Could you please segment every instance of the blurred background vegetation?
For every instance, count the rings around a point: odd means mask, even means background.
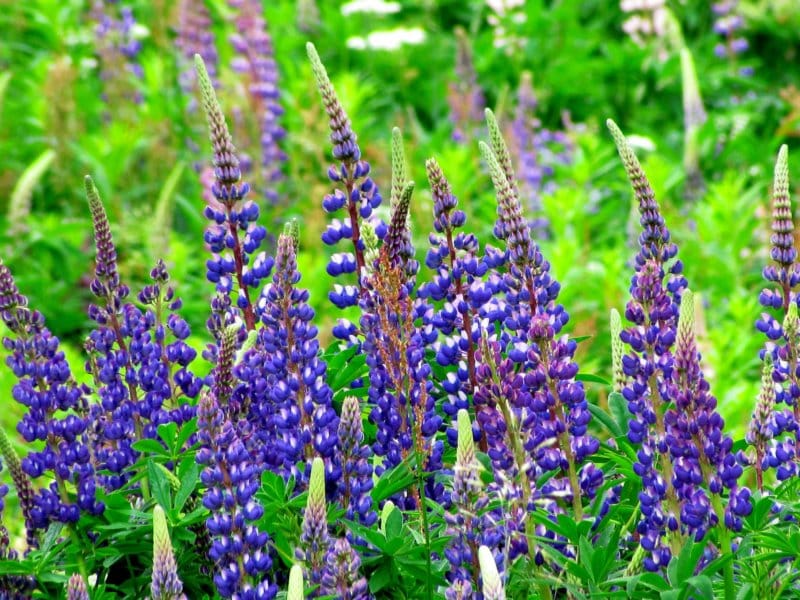
[[[648,15],[629,0],[481,0],[419,0],[340,2],[332,0],[263,0],[263,15],[274,43],[286,135],[281,145],[287,156],[277,205],[261,204],[265,221],[275,233],[285,219],[297,217],[302,230],[300,265],[326,345],[339,311],[327,302],[326,248],[319,240],[328,220],[320,205],[330,186],[325,173],[331,157],[326,125],[305,52],[305,41],[314,41],[351,119],[377,182],[388,193],[390,128],[403,129],[410,171],[417,185],[412,213],[414,237],[422,261],[433,215],[423,162],[432,155],[438,158],[482,243],[490,242],[495,208],[493,190],[477,153],[478,124],[460,140],[454,140],[453,94],[465,80],[457,55],[471,52],[475,76],[487,103],[507,125],[514,119],[517,90],[525,70],[531,73],[541,128],[564,133],[571,149],[569,161],[557,161],[539,198],[549,226],[539,241],[562,287],[561,300],[571,314],[570,335],[590,337],[581,343],[578,359],[584,372],[609,376],[608,311],[626,303],[636,233],[631,192],[603,121],[612,117],[634,141],[679,248],[691,288],[700,294],[704,317],[700,335],[712,386],[733,433],[742,434],[758,390],[757,353],[763,337],[754,330],[761,270],[768,257],[771,170],[779,146],[800,136],[800,93],[796,66],[800,47],[800,8],[795,0],[742,0],[735,9],[750,48],[723,58],[715,47],[726,39],[714,28],[719,16],[709,1],[666,1],[670,17],[651,34],[635,30]],[[164,256],[194,332],[203,333],[212,286],[205,281],[200,168],[211,160],[202,118],[179,83],[185,64],[175,43],[181,24],[177,0],[99,2],[104,11],[128,9],[135,23],[127,34],[136,46],[135,67],[113,60],[98,33],[97,4],[75,0],[0,1],[0,256],[11,268],[32,305],[44,313],[52,330],[64,341],[76,373],[82,373],[81,347],[87,332],[88,281],[93,262],[90,222],[82,191],[83,175],[92,174],[111,214],[124,279],[137,291],[157,257]],[[219,57],[220,96],[227,114],[247,117],[249,107],[240,75],[231,69],[234,2],[207,0]],[[706,118],[686,124],[687,56],[693,57]],[[11,400],[11,374],[0,370],[1,422],[13,429],[21,409]],[[604,386],[590,383],[590,400],[603,402]],[[246,130],[235,141],[244,147],[258,135]],[[800,181],[800,159],[789,160],[794,182]]]

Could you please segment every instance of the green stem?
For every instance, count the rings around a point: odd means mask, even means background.
[[[423,467],[419,451],[415,444],[416,472],[417,485],[420,499],[420,512],[425,540],[426,550],[426,596],[428,600],[433,600],[432,568],[430,532],[427,514],[424,480],[422,475]]]

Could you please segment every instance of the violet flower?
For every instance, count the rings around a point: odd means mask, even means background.
[[[326,565],[322,577],[320,590],[323,595],[329,595],[341,600],[367,600],[371,597],[366,579],[359,573],[361,562],[359,554],[353,549],[346,538],[340,538],[330,545],[325,560]]]
[[[66,595],[68,600],[90,600],[85,581],[80,574],[72,574],[67,582]]]
[[[294,476],[298,483],[298,492],[306,488],[312,457],[319,456],[325,460],[330,481],[338,481],[340,472],[332,462],[338,443],[338,418],[332,406],[332,392],[326,381],[327,364],[319,358],[318,330],[313,324],[314,312],[308,304],[309,292],[297,286],[301,276],[297,268],[296,244],[291,225],[279,238],[272,283],[263,288],[256,308],[263,326],[258,332],[255,347],[246,353],[234,372],[242,383],[235,395],[253,403],[255,429],[266,464],[285,477]],[[305,463],[306,467],[298,471],[297,463]]]
[[[194,54],[199,54],[203,60],[213,87],[217,89],[219,85],[217,78],[218,56],[211,20],[205,0],[180,0],[178,7],[178,20],[176,28],[175,44],[180,54],[181,71],[179,75],[179,83],[182,90],[190,99],[189,110],[193,113],[197,106],[196,97],[196,90],[197,78],[194,65]]]
[[[443,366],[456,366],[455,372],[448,373],[442,384],[447,396],[441,407],[447,416],[454,417],[459,409],[469,408],[469,400],[476,385],[476,370],[475,354],[480,338],[480,312],[493,295],[492,287],[483,280],[489,266],[478,256],[479,244],[474,234],[457,231],[464,226],[466,219],[465,213],[458,209],[458,202],[436,159],[430,159],[425,163],[433,199],[434,225],[436,233],[429,236],[430,246],[424,264],[435,273],[430,281],[419,286],[418,296],[431,302],[442,302],[441,308],[434,309],[428,320],[446,338],[436,344],[436,361]],[[447,435],[454,436],[455,430]]]
[[[24,520],[26,532],[26,541],[29,548],[34,548],[38,546],[38,540],[37,531],[34,525],[33,516],[35,492],[29,477],[22,467],[21,462],[4,429],[0,427],[0,454],[10,475],[16,491],[20,511]],[[8,487],[3,484],[0,488],[0,514],[3,510],[2,499],[8,493]],[[7,550],[1,547],[0,551]]]
[[[394,208],[389,231],[372,274],[361,279],[366,289],[359,304],[362,310],[360,324],[364,339],[362,347],[369,370],[369,386],[368,397],[373,408],[369,418],[378,428],[373,449],[376,455],[387,457],[376,473],[395,466],[413,454],[424,463],[416,465],[429,473],[436,473],[441,467],[443,444],[435,438],[443,419],[436,413],[430,365],[425,361],[425,351],[438,337],[437,331],[429,324],[416,325],[417,318],[433,309],[423,301],[414,302],[409,295],[410,288],[397,241],[405,237],[400,230],[407,226],[408,202],[399,202]],[[430,476],[425,483],[427,496],[434,499],[443,497],[444,488]],[[421,490],[413,489],[412,496],[402,501],[406,507],[419,507]]]
[[[644,559],[645,568],[652,571],[666,566],[681,544],[681,500],[670,455],[670,447],[664,408],[672,400],[666,391],[674,365],[672,347],[676,341],[680,298],[686,284],[680,260],[675,260],[678,248],[672,242],[650,185],[636,157],[619,128],[609,119],[608,124],[636,196],[643,231],[639,237],[640,248],[635,259],[635,271],[631,285],[631,299],[626,308],[626,317],[633,325],[621,333],[620,338],[631,350],[622,360],[623,372],[630,379],[622,391],[633,418],[629,422],[628,439],[639,447],[634,470],[642,478],[643,489],[640,495],[642,518],[637,528],[643,547],[651,554]]]
[[[278,121],[284,111],[280,103],[280,92],[278,86],[278,74],[272,41],[263,16],[263,6],[259,0],[229,0],[228,4],[233,9],[236,32],[230,39],[236,55],[231,64],[234,71],[245,75],[250,111],[258,118],[259,144],[262,170],[258,179],[263,187],[261,191],[269,203],[277,203],[279,198],[275,187],[283,178],[281,164],[288,158],[279,145],[286,133]]]
[[[206,488],[202,503],[211,513],[205,524],[213,540],[209,556],[215,563],[214,583],[222,598],[246,597],[257,599],[270,599],[275,597],[278,588],[267,581],[265,574],[272,566],[268,548],[268,535],[259,531],[255,524],[263,515],[263,509],[253,497],[259,486],[259,470],[253,462],[248,452],[211,392],[203,392],[198,403],[198,437],[201,447],[197,454],[197,462],[205,467],[200,477]]]
[[[586,432],[591,419],[582,383],[575,379],[579,367],[572,359],[578,344],[559,333],[569,318],[563,307],[556,303],[560,285],[549,273],[549,265],[530,236],[529,224],[524,220],[517,192],[505,173],[512,171],[506,147],[493,116],[487,111],[487,119],[494,151],[484,144],[481,148],[497,191],[498,217],[494,232],[506,242],[509,259],[505,276],[507,309],[505,324],[511,330],[508,338],[499,340],[507,346],[507,356],[514,365],[509,370],[507,382],[520,381],[519,404],[514,408],[522,412],[516,417],[529,422],[528,414],[539,414],[538,423],[522,438],[523,445],[544,472],[557,469],[568,475],[567,479],[553,477],[541,491],[546,495],[563,493],[572,503],[576,519],[582,516],[582,495],[591,499],[603,480],[602,472],[586,459],[597,451],[600,443]]]
[[[32,480],[45,476],[53,482],[36,493],[28,516],[31,530],[44,530],[53,522],[76,523],[82,512],[97,516],[103,512],[105,506],[96,499],[96,479],[86,438],[87,422],[83,416],[86,404],[85,389],[74,380],[58,339],[46,328],[44,318],[38,311],[29,309],[27,298],[20,294],[12,275],[6,266],[0,262],[0,316],[11,334],[3,339],[4,348],[9,355],[5,361],[18,380],[12,390],[13,398],[28,409],[16,427],[27,443],[43,442],[43,449],[30,452],[21,462],[21,468]],[[67,485],[75,486],[75,497],[73,501]]]
[[[346,209],[347,215],[342,222],[335,218],[322,235],[322,241],[327,245],[333,246],[343,239],[349,239],[352,244],[352,252],[333,254],[326,271],[333,277],[355,273],[356,285],[348,284],[344,285],[336,284],[328,297],[337,307],[344,308],[356,305],[363,290],[361,275],[365,270],[364,246],[360,230],[364,221],[371,218],[374,210],[380,206],[382,199],[377,186],[369,176],[370,164],[361,158],[361,151],[347,115],[338,98],[313,44],[307,43],[307,51],[325,110],[330,120],[331,138],[334,158],[341,162],[338,166],[330,166],[328,176],[332,183],[342,186],[325,196],[322,204],[326,212],[331,213]],[[373,225],[377,237],[382,240],[387,230],[381,222]]]
[[[248,183],[240,183],[241,175],[238,158],[223,114],[202,59],[199,55],[195,55],[195,63],[202,105],[207,117],[210,137],[214,150],[215,183],[211,189],[215,200],[206,206],[204,214],[211,222],[205,233],[204,238],[212,253],[212,258],[206,262],[208,280],[216,285],[217,294],[212,303],[212,316],[209,322],[209,329],[218,339],[226,326],[234,322],[237,313],[241,314],[247,331],[255,329],[257,317],[250,298],[260,287],[261,280],[269,276],[274,261],[264,253],[258,251],[266,236],[266,230],[256,223],[260,211],[254,202],[245,200],[249,187]],[[235,285],[236,289],[236,310],[231,303]]]
[[[666,441],[674,468],[673,484],[681,506],[680,520],[683,527],[699,541],[707,531],[718,524],[733,531],[740,531],[742,524],[741,519],[752,511],[749,488],[737,485],[743,470],[731,450],[733,443],[731,438],[723,434],[724,421],[716,409],[716,400],[710,393],[708,384],[701,371],[694,333],[694,298],[688,289],[683,291],[674,360],[674,366],[666,386],[666,393],[673,406],[665,412]],[[723,494],[727,495],[727,505],[724,504]]]
[[[798,474],[800,468],[797,464],[797,438],[800,433],[800,388],[798,380],[798,344],[800,340],[800,321],[797,316],[798,294],[797,288],[800,281],[800,266],[797,262],[797,251],[794,244],[794,227],[789,189],[788,170],[788,148],[784,145],[780,150],[776,161],[773,191],[773,214],[771,244],[771,263],[763,269],[763,276],[769,285],[759,293],[759,302],[765,309],[756,323],[756,328],[768,338],[760,354],[766,363],[768,359],[772,364],[772,378],[775,383],[775,409],[772,415],[773,440],[768,446],[761,468],[775,468],[778,479],[782,481]],[[783,405],[787,406],[785,410],[776,410]]]
[[[453,82],[449,83],[447,97],[450,110],[450,119],[454,127],[452,136],[454,141],[464,143],[476,136],[480,130],[483,119],[483,111],[486,105],[484,93],[479,84],[477,78],[472,51],[467,33],[460,27],[455,30],[456,44],[455,77]]]
[[[523,72],[517,92],[517,102],[514,119],[511,126],[511,138],[516,158],[516,172],[519,178],[520,188],[520,198],[525,201],[528,210],[535,216],[531,222],[531,228],[536,233],[546,232],[548,225],[547,219],[541,213],[543,207],[541,197],[545,193],[551,193],[555,187],[551,180],[556,166],[570,164],[572,160],[572,148],[569,140],[564,132],[545,129],[536,115],[538,103],[533,87],[531,72]]]
[[[726,59],[732,62],[749,48],[749,44],[746,38],[742,35],[741,31],[744,25],[744,20],[738,11],[738,0],[721,0],[711,5],[714,18],[713,32],[724,39],[714,46],[714,54],[721,59]],[[743,67],[739,69],[739,74],[743,76],[749,76],[753,74],[753,67]]]
[[[95,459],[110,475],[102,475],[101,480],[108,489],[117,489],[128,479],[127,467],[134,463],[138,455],[132,448],[132,443],[144,437],[155,438],[157,425],[168,422],[183,423],[194,416],[193,406],[183,399],[196,397],[203,383],[187,369],[197,353],[183,341],[190,335],[188,324],[176,314],[182,303],[174,297],[174,290],[168,285],[169,277],[163,262],[159,262],[151,273],[153,283],[143,289],[138,298],[147,308],[143,311],[125,300],[130,290],[119,280],[116,253],[106,213],[93,182],[87,177],[85,184],[93,222],[97,254],[94,278],[89,286],[100,302],[90,306],[89,315],[98,325],[91,333],[85,345],[89,358],[85,368],[94,377],[101,402],[91,406],[92,428],[96,444],[94,450]]]
[[[95,22],[96,48],[100,64],[100,78],[105,82],[103,98],[111,105],[116,103],[120,98],[127,97],[137,103],[141,103],[143,99],[141,92],[121,75],[127,72],[140,81],[144,75],[139,59],[141,48],[140,36],[137,23],[130,6],[122,5],[114,0],[93,0],[92,17]]]
[[[372,452],[364,442],[364,434],[359,400],[354,396],[346,396],[343,402],[338,431],[339,444],[336,449],[336,459],[342,471],[338,484],[338,497],[342,506],[346,511],[345,515],[347,519],[356,519],[366,526],[372,526],[377,520],[377,513],[373,510],[370,492],[374,484],[372,479],[373,469],[370,460]]]
[[[327,520],[327,511],[325,493],[325,465],[321,458],[317,457],[313,459],[308,490],[308,498],[303,518],[300,544],[296,552],[297,558],[303,562],[305,570],[305,579],[313,584],[320,584],[324,576],[325,567],[328,563],[326,559],[330,543]]]
[[[498,524],[492,521],[487,510],[489,498],[480,479],[480,464],[477,460],[473,437],[472,426],[467,411],[461,408],[458,412],[458,444],[456,462],[453,469],[453,490],[451,496],[452,505],[445,514],[445,520],[448,526],[447,533],[452,536],[445,551],[445,555],[450,563],[450,567],[447,577],[449,584],[445,594],[449,600],[461,597],[465,598],[469,597],[468,591],[480,588],[479,574],[478,547],[483,546],[496,549],[502,541],[502,531]]]

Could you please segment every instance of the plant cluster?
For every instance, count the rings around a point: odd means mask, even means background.
[[[4,528],[0,537],[0,593],[7,598],[278,598],[445,598],[449,600],[568,597],[757,598],[796,594],[800,588],[797,488],[800,398],[800,277],[789,196],[787,147],[779,152],[775,173],[771,250],[757,327],[764,335],[762,388],[745,441],[733,442],[702,369],[695,329],[695,301],[659,204],[634,151],[615,123],[607,122],[635,196],[640,225],[625,318],[612,312],[612,369],[608,378],[579,370],[575,355],[582,338],[569,336],[570,315],[559,300],[561,289],[525,210],[542,178],[516,170],[528,161],[509,150],[493,112],[472,131],[487,138],[477,145],[497,196],[493,243],[481,244],[437,159],[424,163],[433,202],[433,228],[423,262],[418,262],[409,220],[416,184],[409,179],[401,131],[393,130],[388,212],[351,122],[312,44],[307,53],[329,125],[333,159],[321,208],[335,214],[322,235],[323,244],[342,247],[325,266],[334,282],[327,298],[344,315],[331,330],[336,341],[324,351],[298,265],[298,224],[288,221],[272,253],[222,109],[203,59],[195,53],[196,80],[213,150],[213,182],[205,206],[206,278],[213,288],[206,325],[211,342],[198,354],[164,261],[155,261],[148,284],[133,295],[121,278],[108,216],[91,177],[84,182],[96,241],[89,337],[84,341],[86,379],[77,377],[41,313],[29,305],[9,269],[0,262],[0,316],[9,334],[2,340],[16,381],[12,398],[26,409],[16,431],[26,444],[23,458],[0,429],[0,453],[13,481],[25,527],[25,548],[16,549]],[[554,140],[543,134],[518,144],[527,154]],[[611,388],[604,406],[593,401],[591,384]],[[463,94],[470,117],[484,100]],[[241,48],[251,22],[240,16]],[[252,75],[269,79],[251,56]]]

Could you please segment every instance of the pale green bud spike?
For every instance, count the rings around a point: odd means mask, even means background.
[[[511,156],[507,145],[495,116],[493,112],[487,108],[485,112],[489,134],[489,138],[492,150],[515,196],[518,197],[518,193],[516,187],[516,179]]]
[[[381,522],[380,529],[382,533],[385,533],[386,524],[390,515],[395,507],[394,503],[390,500],[387,500],[381,512]]]
[[[399,200],[400,203],[406,203],[406,202],[410,203],[411,197],[413,193],[416,184],[412,181],[407,181],[403,187]]]
[[[463,466],[472,464],[475,460],[475,449],[471,422],[468,412],[464,409],[460,409],[457,414],[458,432],[457,459],[457,463]]]
[[[481,574],[483,581],[483,594],[485,600],[505,600],[505,593],[496,564],[494,557],[488,547],[484,546],[480,546],[478,553],[479,562]]]
[[[783,324],[784,335],[786,338],[791,340],[795,338],[800,330],[800,322],[798,318],[798,311],[797,304],[791,301],[786,316],[784,319]]]
[[[303,574],[301,565],[294,564],[290,570],[288,586],[286,600],[305,600]]]
[[[392,131],[391,156],[392,171],[390,207],[394,207],[398,203],[403,192],[405,184],[408,180],[406,159],[405,154],[402,134],[399,128],[395,127]]]
[[[621,392],[627,382],[627,378],[624,373],[622,366],[622,359],[624,352],[624,347],[620,335],[622,331],[622,325],[619,313],[616,309],[612,309],[610,315],[611,344],[612,350],[612,363],[613,385],[615,391]]]
[[[154,551],[155,556],[162,554],[167,550],[171,553],[172,549],[171,541],[169,535],[166,517],[163,508],[157,503],[153,510],[153,529]]]
[[[686,339],[694,339],[695,313],[695,308],[694,295],[688,288],[682,292],[680,307],[680,311],[678,327],[678,344],[681,338]]]
[[[508,181],[502,169],[492,148],[482,141],[479,144],[479,149],[481,156],[486,163],[491,177],[497,189],[498,185],[496,182],[500,182],[507,185]]]
[[[104,209],[100,197],[99,192],[92,179],[88,174],[84,178],[84,185],[86,198],[92,210],[100,209]]]
[[[331,84],[326,70],[313,43],[307,41],[306,48],[308,57],[310,61],[313,73],[317,82],[318,87],[323,88],[330,86]]]
[[[253,348],[255,346],[258,336],[258,332],[255,330],[249,330],[246,338],[236,355],[235,364],[238,364],[243,358],[246,352]]]
[[[368,221],[363,221],[361,225],[361,238],[364,243],[365,275],[371,275],[374,270],[374,265],[379,255],[379,248],[380,242],[377,236],[373,225]]]
[[[774,183],[773,194],[775,201],[776,208],[789,205],[789,187],[788,164],[788,146],[784,143],[779,151],[775,166],[774,175]]]
[[[291,238],[293,242],[295,253],[299,252],[299,248],[300,234],[299,225],[296,219],[291,219],[285,223],[283,233]]]
[[[641,166],[639,162],[638,158],[631,148],[625,136],[616,123],[611,118],[606,121],[607,126],[610,131],[620,157],[629,176],[631,176],[631,171],[636,169],[641,170]]]
[[[684,152],[683,163],[689,180],[686,186],[702,184],[702,175],[699,169],[698,131],[707,118],[700,92],[698,79],[693,58],[690,50],[684,46],[680,51],[681,63],[683,104],[685,136],[684,143]],[[694,189],[689,191],[694,194]]]
[[[56,158],[56,152],[49,148],[36,158],[25,170],[16,183],[9,199],[7,214],[8,226],[8,234],[15,234],[27,230],[27,219],[31,212],[33,194],[43,176]]]
[[[320,510],[324,513],[326,509],[325,482],[325,468],[323,459],[319,457],[315,457],[312,463],[312,466],[309,483],[308,502],[308,507]]]
[[[204,62],[202,58],[199,54],[195,54],[194,57],[195,68],[199,90],[200,90],[204,107],[213,104],[217,103],[216,95],[214,91],[213,85],[209,76]]]
[[[181,486],[181,482],[179,478],[162,464],[158,463],[155,463],[157,469],[159,469],[165,476],[173,492],[177,492]]]

